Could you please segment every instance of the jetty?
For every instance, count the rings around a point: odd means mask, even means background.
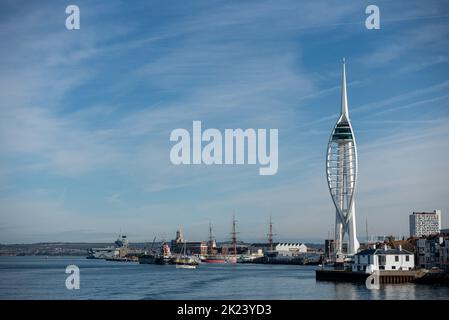
[[[378,273],[379,277],[379,283],[384,284],[418,283],[438,283],[442,284],[449,283],[449,277],[447,273],[428,271],[430,270],[400,270],[396,271],[381,271]],[[321,281],[350,282],[355,282],[364,283],[370,274],[371,273],[360,272],[356,272],[349,270],[338,270],[318,269],[316,272],[316,280]]]

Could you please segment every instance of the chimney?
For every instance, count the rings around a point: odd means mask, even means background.
[[[387,244],[384,244],[384,250],[386,251],[388,248]]]
[[[400,250],[398,251],[402,251],[402,245],[399,245],[398,249]]]

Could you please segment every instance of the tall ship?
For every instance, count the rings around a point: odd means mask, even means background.
[[[204,263],[221,264],[226,263],[226,257],[223,255],[217,254],[216,243],[215,239],[212,232],[212,226],[210,222],[209,224],[209,239],[207,245],[207,255],[205,255],[201,256],[201,262]]]

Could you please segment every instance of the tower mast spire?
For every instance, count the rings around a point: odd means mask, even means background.
[[[342,61],[342,82],[341,101],[341,113],[342,117],[345,117],[347,121],[349,118],[348,105],[347,98],[346,79],[345,62],[345,58],[343,58]]]
[[[336,254],[336,259],[343,258],[343,240],[346,233],[348,236],[348,245],[347,254],[355,254],[359,248],[359,243],[357,239],[355,215],[355,193],[357,177],[357,151],[355,139],[349,117],[348,108],[346,82],[345,60],[343,58],[342,69],[341,113],[333,130],[328,144],[327,159],[326,164],[328,185],[330,193],[336,209],[335,238],[335,245],[334,250]]]
[[[271,252],[273,249],[273,235],[274,237],[273,231],[273,227],[272,218],[270,214],[269,226],[269,230],[268,237],[269,245]]]
[[[238,254],[237,253],[237,236],[238,232],[236,230],[236,224],[235,213],[233,216],[233,221],[232,234],[231,232],[232,238],[232,242],[234,251],[234,255]]]

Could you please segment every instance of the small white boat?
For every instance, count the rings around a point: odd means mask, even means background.
[[[189,269],[196,269],[198,262],[190,256],[187,256],[186,253],[186,242],[184,242],[184,255],[175,259],[176,268]]]
[[[187,269],[196,269],[196,265],[179,264],[176,264],[176,268]]]

